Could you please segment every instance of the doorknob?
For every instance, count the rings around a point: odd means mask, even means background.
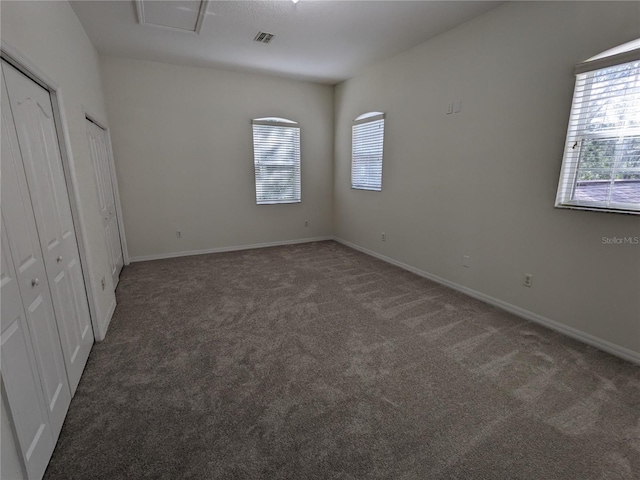
[[[31,281],[32,288],[33,287],[35,287],[39,285],[39,280],[40,279],[36,278]]]
[[[58,256],[56,260],[58,262],[56,263],[61,263],[63,259],[63,256]]]

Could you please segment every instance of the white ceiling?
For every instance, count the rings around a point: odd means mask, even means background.
[[[139,24],[134,0],[109,0],[105,1],[72,1],[71,5],[98,51],[109,55],[204,67],[217,67],[267,73],[331,84],[353,77],[370,63],[387,58],[421,43],[504,3],[491,1],[433,1],[301,0],[296,5],[290,0],[271,0],[209,1],[200,33]],[[157,7],[163,19],[173,8],[178,15],[198,8],[199,1],[165,1]],[[252,41],[260,30],[276,35],[268,45]],[[145,0],[146,13],[159,0]]]

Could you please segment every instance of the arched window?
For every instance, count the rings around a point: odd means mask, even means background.
[[[640,213],[640,38],[595,56],[575,67],[576,82],[556,202],[557,207],[636,213]]]
[[[256,200],[257,204],[297,203],[301,201],[300,148],[300,128],[297,122],[283,118],[273,117],[257,118],[252,121],[253,133],[254,157]]]
[[[369,112],[359,116],[353,121],[352,130],[352,160],[351,185],[353,189],[381,191],[382,181],[382,171],[385,115],[381,112]]]

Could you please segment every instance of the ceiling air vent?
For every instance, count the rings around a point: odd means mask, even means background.
[[[254,41],[267,44],[273,39],[274,35],[269,33],[263,32],[257,32],[259,33],[255,36]]]

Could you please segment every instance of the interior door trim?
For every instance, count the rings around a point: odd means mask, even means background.
[[[120,199],[119,188],[116,174],[114,157],[112,149],[110,130],[106,125],[108,124],[100,120],[94,115],[82,104],[82,109],[86,119],[95,124],[106,132],[107,146],[107,153],[108,157],[111,182],[112,184],[116,209],[116,214],[120,237],[120,242],[123,255],[123,261],[125,266],[130,264],[130,259],[127,245]]]
[[[48,91],[51,99],[55,125],[61,156],[61,160],[71,208],[71,214],[75,232],[80,259],[80,264],[86,291],[94,337],[97,342],[104,340],[104,336],[101,331],[96,298],[99,291],[92,279],[96,277],[87,259],[88,244],[85,225],[82,219],[79,201],[79,192],[67,123],[61,87],[36,65],[19,51],[2,39],[0,46],[0,57],[14,67]]]

